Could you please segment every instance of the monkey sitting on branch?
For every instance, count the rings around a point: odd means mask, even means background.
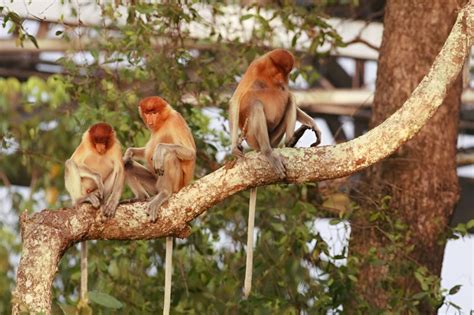
[[[86,202],[91,203],[94,208],[102,208],[102,214],[106,217],[113,217],[119,202],[124,186],[124,171],[121,146],[116,137],[113,129],[109,124],[101,122],[93,125],[84,133],[81,142],[72,155],[65,163],[65,186],[72,199],[74,207]],[[85,241],[81,243],[81,275],[80,298],[83,301],[87,301],[87,244]]]
[[[164,100],[156,96],[143,99],[139,104],[139,114],[151,133],[150,139],[144,148],[128,148],[123,157],[125,165],[126,180],[136,198],[141,199],[152,197],[148,204],[148,212],[153,222],[157,220],[158,210],[169,198],[172,194],[177,192],[192,181],[194,173],[196,158],[196,146],[191,131],[183,117]],[[166,242],[165,277],[165,293],[163,314],[169,314],[170,309],[173,237],[167,237]],[[135,159],[145,161],[145,166],[133,160]]]
[[[229,115],[232,154],[240,159],[243,155],[240,142],[245,139],[251,148],[263,153],[280,177],[284,178],[287,174],[283,158],[273,150],[285,136],[285,145],[293,147],[306,129],[311,129],[316,134],[316,142],[311,145],[316,147],[320,142],[321,133],[314,120],[299,108],[295,103],[288,87],[289,75],[294,65],[294,57],[289,51],[282,49],[275,49],[256,59],[250,64],[230,100]],[[256,188],[252,188],[250,192],[248,227],[246,268],[244,284],[244,294],[247,298],[251,289],[253,254],[253,237],[256,197]],[[295,132],[296,121],[302,122],[302,126]],[[238,138],[238,129],[241,129],[242,136]]]

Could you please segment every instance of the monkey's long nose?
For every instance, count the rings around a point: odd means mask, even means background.
[[[99,154],[104,154],[106,151],[106,145],[104,144],[98,144],[100,143],[96,144],[96,148]]]
[[[156,120],[157,116],[157,114],[149,114],[148,116],[147,114],[146,121],[148,125],[153,126]]]

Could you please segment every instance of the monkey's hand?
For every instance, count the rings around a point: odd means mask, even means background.
[[[102,207],[102,213],[105,217],[110,218],[114,216],[116,211],[117,205],[117,203],[110,199],[105,202],[105,203]]]
[[[154,171],[157,176],[163,176],[164,174],[164,162],[166,158],[166,156],[169,152],[166,146],[159,143],[153,155],[152,162]]]
[[[321,143],[321,131],[317,128],[312,128],[312,129],[316,136],[316,143],[315,141],[312,145],[311,143],[311,147],[315,147]]]
[[[125,152],[124,156],[123,157],[124,166],[127,167],[132,165],[133,161],[133,152],[130,147]]]
[[[90,203],[95,209],[99,208],[101,203],[99,194],[98,190],[96,190],[92,192],[83,197],[76,201],[76,206],[78,206],[83,203]]]
[[[153,198],[149,203],[147,207],[147,213],[149,217],[150,215],[150,221],[155,223],[158,217],[158,210],[164,202],[165,200],[160,199],[162,198]]]
[[[153,162],[153,167],[156,175],[159,176],[163,176],[164,174],[164,166],[163,159],[155,159],[154,157]]]

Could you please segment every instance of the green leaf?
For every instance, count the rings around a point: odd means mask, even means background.
[[[90,291],[89,293],[88,291],[88,296],[91,302],[101,305],[107,308],[114,309],[119,309],[123,307],[123,303],[122,303],[114,297],[108,294],[102,292],[94,291]]]
[[[371,214],[369,218],[369,221],[372,222],[376,221],[380,216],[380,212],[375,212]]]
[[[454,295],[454,294],[458,293],[462,286],[463,285],[456,285],[454,286],[450,289],[448,294],[450,295]]]
[[[474,228],[474,219],[473,219],[469,221],[468,221],[466,225],[467,229],[471,229]]]
[[[255,15],[251,14],[247,14],[243,15],[240,19],[240,21],[244,21],[253,17]]]
[[[330,225],[336,225],[340,223],[342,221],[339,219],[333,218],[335,219],[331,219],[329,222]]]
[[[66,304],[59,304],[59,306],[65,315],[76,315],[77,313],[77,308],[75,306]]]
[[[58,36],[64,33],[62,32],[64,31],[59,30],[55,32],[55,35]]]
[[[20,16],[16,13],[11,11],[7,14],[7,18],[8,16],[13,22],[17,24],[21,24],[22,20]]]
[[[428,293],[426,292],[420,292],[416,293],[415,295],[413,295],[412,299],[416,300],[420,300],[424,298],[424,297],[428,295]]]
[[[27,34],[27,35],[30,40],[34,45],[35,47],[39,49],[39,47],[36,39],[33,35]]]

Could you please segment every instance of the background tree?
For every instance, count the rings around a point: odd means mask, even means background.
[[[404,241],[406,245],[389,254],[384,249],[392,240],[378,230],[379,226],[369,229],[364,227],[369,215],[362,212],[354,218],[352,234],[352,249],[356,254],[374,250],[385,259],[397,261],[398,268],[404,267],[400,257],[416,262],[414,270],[406,269],[406,276],[390,277],[391,270],[385,266],[378,267],[368,266],[362,271],[359,283],[359,288],[364,296],[369,297],[371,302],[382,309],[389,304],[393,285],[398,286],[405,293],[413,292],[425,284],[421,278],[416,276],[420,274],[440,275],[449,220],[459,196],[459,189],[456,171],[456,148],[458,129],[460,98],[462,90],[461,75],[450,89],[444,103],[431,120],[416,137],[403,146],[390,158],[370,168],[367,174],[368,195],[372,201],[377,200],[386,195],[391,197],[387,205],[393,210],[388,213],[392,220],[399,220],[407,226],[408,237]],[[468,1],[403,1],[393,0],[387,2],[384,19],[384,31],[378,66],[377,80],[372,119],[372,127],[380,124],[403,104],[429,69],[448,35],[455,20],[458,10]],[[431,304],[425,302],[419,309],[422,314],[435,313],[437,306],[433,300]],[[366,203],[368,212],[373,207],[371,202]]]

